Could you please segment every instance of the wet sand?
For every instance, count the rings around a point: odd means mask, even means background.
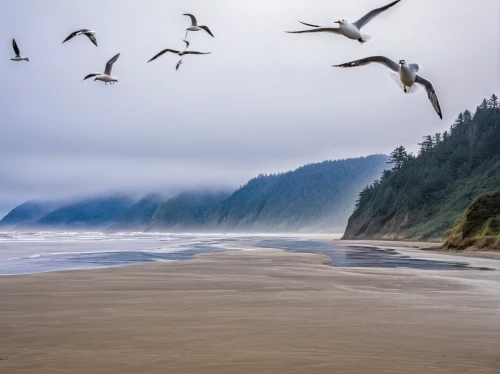
[[[272,250],[236,252],[204,255],[192,261],[177,263],[160,263],[113,269],[54,273],[0,278],[0,372],[8,374],[27,373],[127,374],[136,373],[240,373],[308,373],[499,373],[500,369],[500,283],[498,271],[430,271],[399,269],[343,269],[324,266],[330,260],[319,255],[293,254]]]

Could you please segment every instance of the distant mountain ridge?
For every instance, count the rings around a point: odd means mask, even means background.
[[[105,229],[116,219],[124,213],[133,203],[132,199],[126,196],[114,196],[110,197],[103,197],[81,201],[67,205],[53,211],[42,218],[35,222],[36,226],[42,227],[54,227],[63,229],[66,228],[83,230],[92,229]]]
[[[123,195],[86,199],[58,207],[49,212],[40,212],[28,226],[21,224],[17,228],[43,229],[100,230],[112,231],[188,232],[342,232],[352,211],[358,191],[375,180],[386,165],[387,155],[374,155],[366,157],[310,164],[286,173],[258,176],[233,193],[204,191],[185,192],[168,199],[163,199],[160,195],[152,194],[137,201]],[[16,208],[6,216],[11,217],[22,210],[22,206]]]
[[[374,155],[366,157],[310,164],[286,173],[274,175],[262,175],[253,179],[207,213],[205,219],[207,228],[212,231],[269,232],[342,232],[353,209],[358,191],[373,181],[386,165],[387,155]]]
[[[230,193],[220,192],[205,192],[201,193],[185,192],[161,204],[153,216],[146,229],[147,232],[164,231],[172,232],[201,231],[206,231],[204,216],[208,210],[214,207],[214,206],[228,197]]]
[[[344,239],[376,239],[441,240],[446,231],[452,228],[457,220],[462,216],[471,202],[481,194],[495,191],[500,185],[500,106],[497,98],[494,94],[489,101],[483,100],[474,115],[468,110],[460,114],[450,130],[423,138],[418,156],[407,153],[404,147],[397,148],[391,155],[392,170],[385,170],[381,179],[366,188],[360,193],[356,208],[349,221]]]
[[[148,225],[156,212],[163,202],[165,200],[159,195],[155,194],[151,194],[143,198],[133,205],[117,218],[107,230],[112,232],[127,231],[143,231]]]
[[[0,222],[0,228],[4,227],[8,227],[13,228],[19,225],[27,225],[32,224],[46,215],[58,208],[62,203],[48,202],[28,201],[12,209]]]

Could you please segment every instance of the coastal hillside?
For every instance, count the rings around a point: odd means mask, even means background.
[[[220,202],[228,197],[229,194],[224,192],[210,192],[198,193],[191,192],[187,193],[183,193],[166,201],[158,207],[147,226],[146,231],[151,232],[174,232],[201,231],[205,230],[204,223],[204,214]]]
[[[27,225],[32,224],[46,215],[53,211],[59,207],[59,203],[47,202],[28,201],[12,209],[0,222],[0,228],[5,228],[12,229],[20,225]]]
[[[94,230],[107,228],[111,224],[131,207],[133,202],[129,197],[123,196],[113,196],[85,200],[64,206],[50,213],[37,221],[35,227],[46,228],[48,227],[53,228],[79,230],[86,230],[90,229]]]
[[[462,218],[457,222],[456,226],[445,235],[446,239],[444,246],[445,249],[456,249],[460,250],[470,248],[500,250],[500,189],[494,192],[481,195],[471,204]]]
[[[135,231],[143,231],[151,221],[154,215],[163,202],[163,199],[158,194],[151,194],[143,198],[133,205],[114,221],[112,225],[106,230],[112,232]]]
[[[388,159],[386,155],[371,155],[373,156],[311,164],[286,173],[258,176],[233,193],[223,192],[185,192],[165,201],[159,195],[153,194],[136,201],[124,196],[116,196],[94,199],[86,199],[54,209],[45,214],[39,214],[32,218],[29,225],[18,224],[15,229],[46,229],[103,230],[114,232],[139,231],[154,232],[294,232],[343,232],[348,218],[354,207],[358,191],[375,180],[383,170]],[[23,210],[21,206],[14,209],[8,216]]]
[[[264,232],[342,232],[353,209],[358,191],[368,184],[372,183],[382,171],[387,160],[386,155],[375,155],[367,157],[325,162],[307,165],[296,170],[281,174],[261,175],[253,179],[207,213],[204,218],[207,229],[211,231]]]
[[[490,100],[484,100],[474,114],[467,110],[459,115],[449,131],[423,137],[418,155],[409,154],[402,145],[392,153],[389,160],[393,169],[384,171],[380,180],[365,188],[359,195],[355,210],[349,221],[344,239],[379,239],[440,240],[447,230],[451,229],[474,199],[482,194],[496,190],[500,184],[500,108],[497,97],[493,95]]]

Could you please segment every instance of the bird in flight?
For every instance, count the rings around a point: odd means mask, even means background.
[[[98,46],[97,41],[94,34],[95,34],[95,31],[90,30],[86,29],[81,29],[70,34],[63,42],[64,43],[72,39],[77,36],[82,35],[84,35],[88,37],[92,43],[96,46]]]
[[[27,57],[23,57],[20,55],[20,51],[17,44],[15,39],[13,39],[13,48],[16,56],[10,60],[18,62],[21,61],[29,61],[29,58]]]
[[[324,32],[342,35],[350,39],[357,40],[362,44],[371,41],[372,37],[361,33],[361,29],[374,18],[387,10],[402,0],[396,0],[389,4],[371,11],[354,23],[350,23],[344,19],[333,22],[339,25],[339,27],[323,27],[298,21],[307,26],[313,27],[313,29],[298,31],[287,31],[287,33],[313,33]]]
[[[398,86],[403,89],[404,93],[412,93],[416,91],[416,84],[422,85],[426,90],[428,97],[436,112],[441,119],[443,118],[442,113],[436,92],[432,84],[427,80],[417,74],[420,69],[420,64],[407,64],[405,60],[401,60],[397,63],[386,57],[382,56],[374,56],[338,65],[333,65],[334,67],[349,68],[367,65],[373,63],[378,63],[383,65],[392,70],[391,77]]]
[[[207,52],[189,51],[188,49],[190,45],[190,43],[186,40],[182,40],[185,42],[186,46],[184,50],[182,51],[171,49],[165,49],[160,52],[148,61],[148,63],[153,61],[155,60],[164,54],[169,52],[170,53],[177,54],[181,59],[181,60],[177,63],[176,68],[177,71],[182,63],[182,58],[185,55],[202,55],[211,54],[211,52]]]
[[[106,65],[105,70],[103,75],[99,72],[89,74],[82,80],[86,80],[92,77],[95,77],[94,81],[101,81],[106,83],[104,84],[111,83],[115,84],[113,83],[119,82],[119,78],[113,77],[111,75],[112,68],[114,63],[116,62],[120,55],[120,53],[119,53],[109,60]]]
[[[187,14],[182,14],[185,16],[189,16],[191,20],[192,25],[186,29],[186,32],[185,39],[187,39],[187,36],[190,30],[195,32],[203,30],[213,37],[215,36],[213,34],[207,26],[202,25],[198,26],[196,17],[194,15],[186,13]]]

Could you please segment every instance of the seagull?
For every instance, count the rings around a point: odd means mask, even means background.
[[[405,60],[401,60],[397,63],[383,56],[374,56],[338,65],[332,65],[335,67],[349,68],[353,67],[364,66],[373,63],[378,63],[384,65],[396,73],[390,73],[395,83],[403,89],[404,93],[412,93],[416,91],[415,83],[422,85],[426,90],[429,99],[439,117],[442,119],[442,113],[436,92],[432,84],[427,80],[417,74],[421,67],[419,64],[407,64]]]
[[[97,32],[90,30],[86,29],[83,29],[79,30],[72,33],[62,42],[64,43],[75,37],[80,35],[84,35],[88,37],[92,43],[96,46],[98,46],[97,41],[94,35]]]
[[[287,31],[287,33],[309,33],[324,32],[344,35],[346,37],[350,39],[357,40],[362,44],[371,41],[372,37],[361,33],[361,29],[374,18],[402,0],[396,0],[387,5],[373,10],[357,21],[353,23],[349,23],[344,19],[333,22],[340,25],[337,27],[323,27],[316,25],[306,23],[299,21],[301,23],[307,26],[313,27],[313,29],[298,31]]]
[[[13,48],[16,55],[15,57],[10,60],[15,61],[17,62],[20,61],[29,61],[29,58],[20,56],[20,52],[16,42],[14,38],[13,41]]]
[[[176,54],[181,57],[181,60],[177,63],[176,68],[177,71],[183,62],[182,61],[182,57],[185,55],[191,54],[196,55],[202,55],[211,54],[211,52],[203,53],[205,52],[190,51],[186,50],[189,48],[190,44],[187,40],[183,40],[186,44],[185,50],[181,51],[170,49],[166,49],[162,51],[149,60],[148,63],[158,58],[164,54],[168,52]]]
[[[99,72],[89,74],[82,80],[86,80],[92,77],[95,77],[94,81],[98,81],[97,80],[105,82],[105,84],[119,82],[119,78],[113,77],[110,75],[112,70],[113,64],[116,62],[120,55],[120,53],[119,53],[109,60],[106,65],[104,74],[99,73]]]
[[[194,15],[186,13],[187,14],[182,14],[185,16],[189,16],[191,19],[192,25],[186,29],[186,34],[185,39],[187,39],[188,32],[191,31],[197,31],[204,30],[210,35],[213,37],[215,37],[207,26],[200,25],[202,26],[198,26],[197,21]]]

